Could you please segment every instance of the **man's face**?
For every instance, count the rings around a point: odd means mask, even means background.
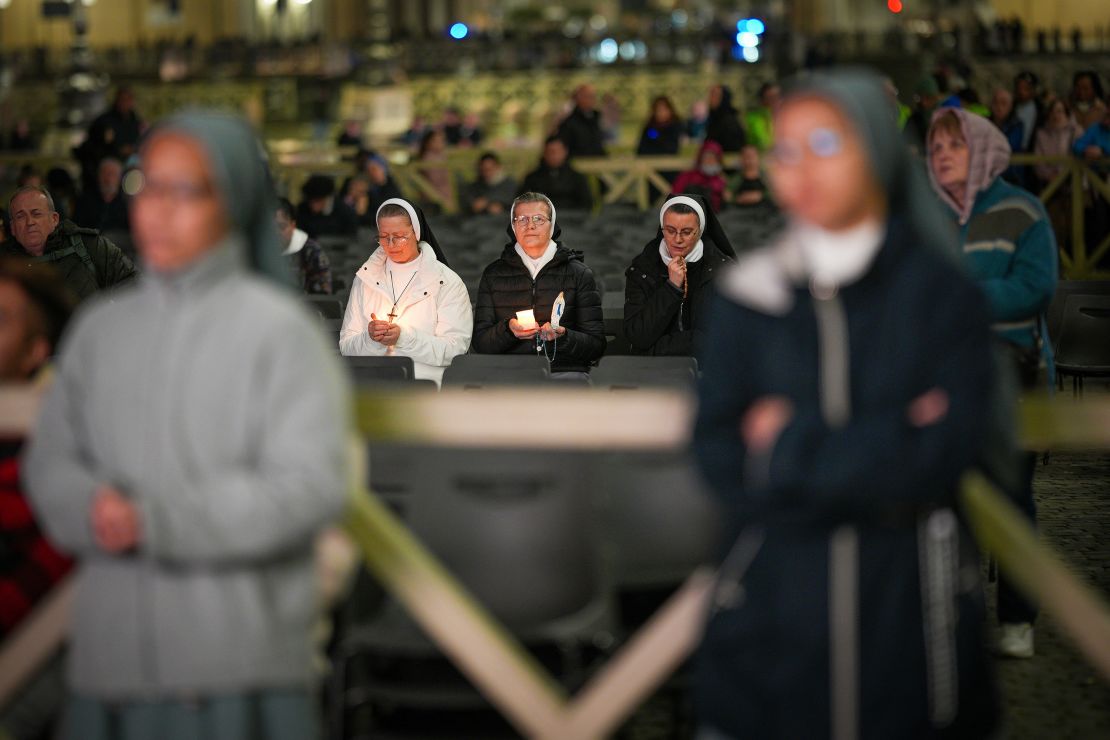
[[[499,173],[499,166],[496,161],[487,158],[479,161],[479,173],[482,180],[488,183],[493,181]]]
[[[50,235],[58,225],[60,217],[50,206],[45,194],[37,192],[25,192],[16,197],[11,204],[11,227],[14,238],[32,256],[41,256]]]
[[[582,110],[587,111],[593,110],[596,105],[596,93],[593,87],[589,85],[584,85],[578,89],[575,97],[576,103]]]
[[[122,179],[123,169],[121,163],[115,160],[104,160],[98,169],[98,185],[102,198],[107,201],[113,199],[118,195]]]
[[[36,329],[31,302],[22,288],[15,281],[0,279],[0,383],[20,382],[28,380],[35,370],[45,362],[49,354],[49,343]]]
[[[560,141],[552,141],[545,146],[544,153],[544,161],[547,166],[551,168],[556,168],[560,167],[566,162],[567,156],[567,147]]]

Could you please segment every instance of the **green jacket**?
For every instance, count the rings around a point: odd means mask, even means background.
[[[59,273],[66,286],[82,301],[99,290],[119,285],[135,277],[136,270],[132,262],[117,246],[94,230],[79,227],[68,220],[63,220],[48,238],[43,255],[39,257],[30,256],[13,238],[0,246],[0,251],[36,262],[51,264]]]
[[[770,110],[764,107],[757,107],[748,111],[745,117],[749,143],[755,146],[762,152],[768,151],[773,146],[773,116]]]

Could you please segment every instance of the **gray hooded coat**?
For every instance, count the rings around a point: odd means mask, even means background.
[[[315,609],[312,550],[314,532],[341,512],[345,496],[346,385],[333,353],[294,297],[269,277],[284,275],[272,230],[273,210],[264,168],[252,135],[242,123],[214,115],[192,114],[165,124],[202,142],[214,166],[216,185],[236,223],[227,239],[185,270],[168,276],[147,271],[135,287],[117,291],[112,302],[94,299],[77,319],[62,347],[56,381],[49,393],[25,462],[25,478],[36,511],[52,540],[81,559],[71,641],[70,682],[77,694],[105,700],[203,696],[272,688],[306,687],[310,677],[309,629]],[[142,542],[135,552],[113,556],[97,548],[88,518],[97,486],[107,482],[132,498],[142,516]]]

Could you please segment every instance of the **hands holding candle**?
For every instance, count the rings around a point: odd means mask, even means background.
[[[534,311],[530,309],[516,312],[516,317],[509,320],[509,327],[512,332],[518,339],[525,340],[533,339],[540,330],[534,316]]]

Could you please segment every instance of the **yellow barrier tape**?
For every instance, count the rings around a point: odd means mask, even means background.
[[[1079,580],[1047,546],[1040,542],[1025,516],[985,479],[979,473],[965,476],[961,497],[966,515],[980,544],[995,556],[1007,576],[1026,597],[1039,604],[1058,621],[1086,658],[1110,681],[1110,607],[1104,597]]]

